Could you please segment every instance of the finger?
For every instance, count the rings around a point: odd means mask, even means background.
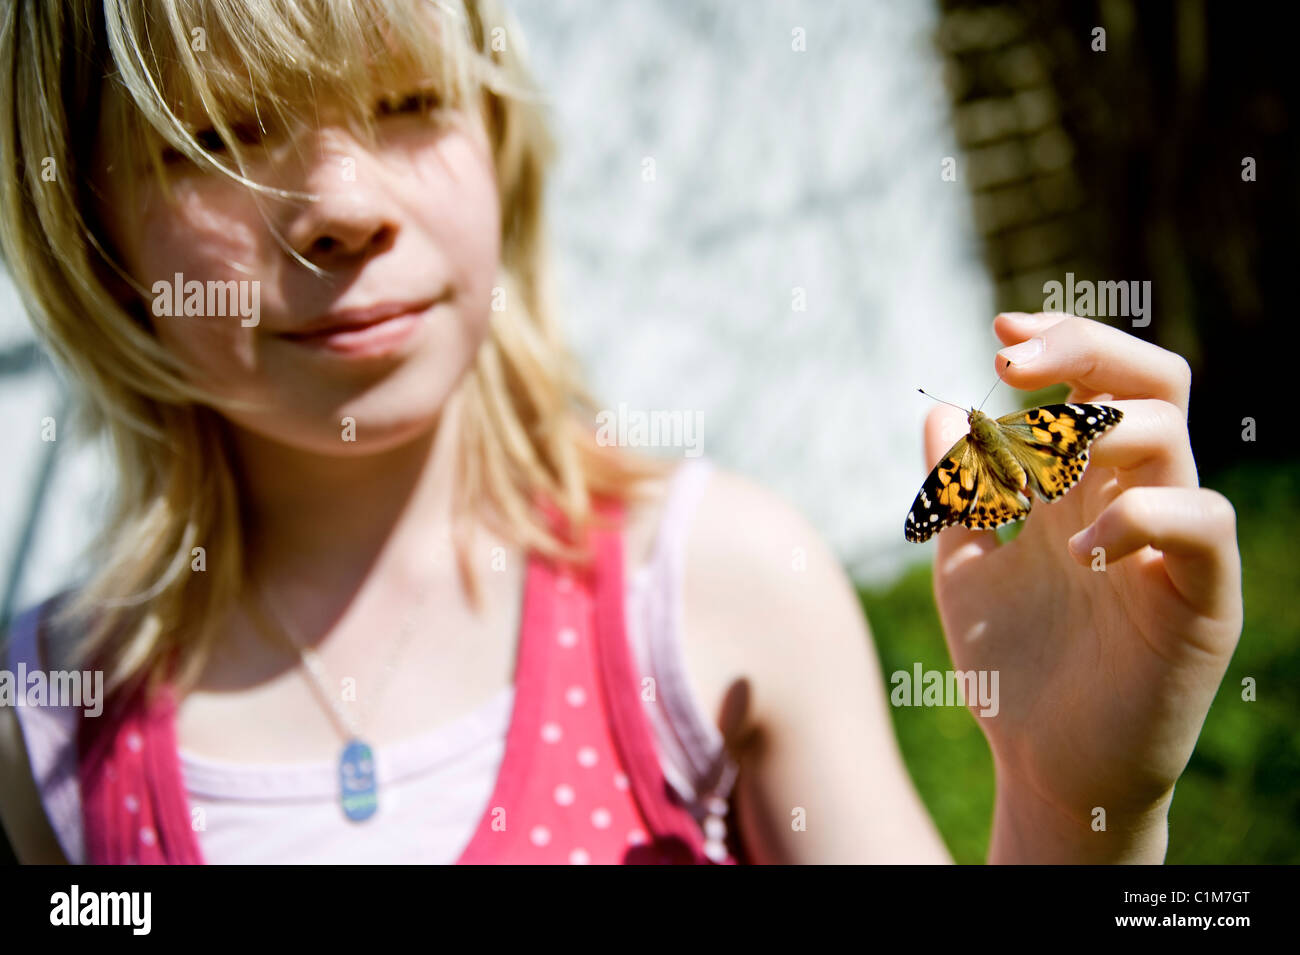
[[[1122,492],[1099,514],[1092,524],[1069,539],[1068,548],[1078,563],[1089,563],[1095,548],[1102,548],[1108,565],[1131,555],[1148,546],[1162,552],[1165,570],[1172,585],[1189,605],[1210,616],[1225,614],[1235,605],[1235,593],[1240,587],[1240,565],[1236,547],[1235,509],[1222,494],[1206,488],[1134,487]]]
[[[1167,402],[1153,399],[1139,399],[1128,401],[1110,401],[1106,404],[1123,412],[1123,420],[1096,439],[1089,450],[1089,465],[1118,468],[1117,478],[1121,489],[1136,486],[1174,486],[1197,487],[1199,482],[1185,419],[1177,408]]]
[[[995,317],[994,326],[995,333],[1004,345],[1013,345],[1058,323],[1072,317],[1065,313],[1048,313],[1002,312]]]
[[[1155,398],[1174,404],[1186,418],[1191,378],[1190,367],[1182,356],[1093,320],[1050,313],[1022,318],[999,315],[995,322],[995,333],[1011,347],[1000,350],[995,364],[997,372],[1013,387],[1030,391],[1064,381],[1076,389],[1071,400],[1090,400],[1090,396],[1108,395],[1120,398]]]
[[[966,415],[956,408],[946,405],[936,405],[927,416],[925,423],[925,454],[927,474],[951,448],[953,444],[968,433],[969,427]],[[938,532],[938,560],[948,563],[955,557],[961,559],[981,554],[998,547],[998,540],[995,531],[975,531],[959,525],[955,525]]]

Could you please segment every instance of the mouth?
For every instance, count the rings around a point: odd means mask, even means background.
[[[406,303],[382,303],[357,309],[341,310],[327,314],[296,331],[280,333],[276,336],[293,344],[315,350],[353,357],[371,357],[388,354],[396,350],[410,339],[430,310],[443,299],[438,298]]]

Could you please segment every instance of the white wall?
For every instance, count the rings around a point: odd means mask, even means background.
[[[979,260],[964,184],[940,180],[941,158],[957,155],[938,58],[930,39],[938,13],[921,2],[529,0],[515,4],[535,71],[553,99],[563,162],[550,200],[569,326],[599,396],[611,407],[701,410],[705,453],[780,492],[809,515],[860,579],[888,580],[906,560],[928,559],[930,547],[904,543],[902,523],[923,478],[921,424],[931,404],[917,386],[959,404],[979,402],[993,381],[993,290]],[[793,287],[806,289],[807,312],[791,311]],[[807,52],[792,51],[792,30],[803,29]],[[656,181],[641,178],[644,158],[654,158]],[[1001,388],[986,410],[1014,400]]]

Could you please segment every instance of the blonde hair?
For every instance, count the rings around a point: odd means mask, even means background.
[[[58,3],[13,3],[0,16],[0,246],[40,339],[77,385],[76,420],[87,434],[107,436],[117,470],[115,505],[90,549],[92,573],[53,617],[57,630],[80,635],[72,658],[104,668],[108,693],[173,676],[183,692],[197,681],[214,639],[213,626],[244,588],[240,510],[220,400],[192,386],[141,317],[143,300],[121,290],[138,287],[116,263],[88,188],[90,160],[101,135],[111,134],[133,169],[142,158],[166,182],[160,151],[169,148],[259,191],[276,192],[246,178],[233,120],[242,115],[302,120],[315,96],[331,96],[367,135],[374,102],[413,71],[436,85],[438,98],[452,108],[483,108],[488,121],[501,204],[501,265],[508,308],[492,314],[490,332],[455,395],[464,413],[459,436],[455,552],[462,583],[477,605],[479,592],[468,554],[475,520],[495,522],[508,540],[560,560],[586,562],[585,531],[595,519],[592,496],[626,501],[637,495],[642,479],[662,476],[669,464],[597,445],[592,424],[598,405],[582,385],[554,321],[543,227],[544,178],[555,152],[542,101],[530,77],[522,33],[497,0],[144,0],[62,0]],[[196,108],[231,148],[220,160],[206,151],[182,117]],[[538,493],[555,503],[572,530],[562,538],[533,506]],[[212,559],[204,573],[189,573],[192,549],[202,544]]]

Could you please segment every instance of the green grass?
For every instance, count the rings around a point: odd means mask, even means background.
[[[1225,494],[1236,507],[1246,618],[1243,635],[1187,768],[1176,787],[1170,814],[1168,864],[1300,863],[1300,613],[1296,606],[1300,549],[1294,543],[1300,522],[1300,467],[1252,465],[1239,466],[1205,483]],[[905,761],[921,795],[957,863],[980,863],[986,860],[993,806],[994,778],[988,747],[972,715],[963,707],[890,708]],[[951,666],[932,594],[929,566],[919,565],[888,590],[859,592],[876,640],[884,673],[909,669],[919,660],[926,669],[948,670]],[[1242,680],[1255,680],[1257,702],[1242,701]]]
[[[994,778],[992,762],[986,742],[973,717],[965,707],[889,707],[908,770],[957,863],[981,863],[986,857],[993,806]],[[913,568],[893,587],[885,592],[859,591],[881,658],[882,672],[887,675],[899,670],[911,672],[916,661],[926,670],[949,670],[951,665],[932,593],[930,567],[923,565]]]

